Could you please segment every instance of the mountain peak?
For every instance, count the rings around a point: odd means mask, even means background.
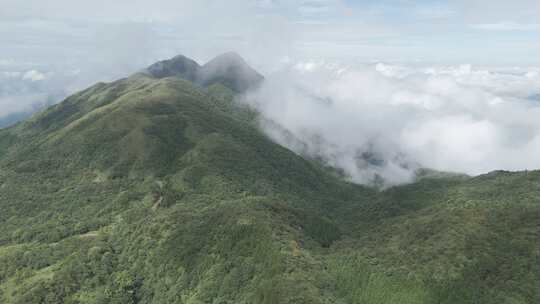
[[[249,66],[247,62],[238,54],[234,52],[227,52],[216,57],[201,67],[197,62],[183,55],[179,55],[171,59],[160,61],[147,68],[146,72],[157,78],[174,77],[178,77],[183,78],[203,87],[207,87],[218,83],[223,85],[238,93],[242,93],[257,86],[264,79],[262,75]]]
[[[191,81],[195,81],[197,76],[198,70],[200,69],[200,65],[195,61],[183,55],[179,55],[170,59],[157,62],[148,67],[146,70],[148,73],[157,78],[162,78],[175,76],[184,78]]]
[[[234,52],[228,52],[214,58],[202,67],[199,74],[199,80],[203,86],[208,86],[217,83],[222,84],[237,92],[244,92],[257,86],[263,81],[264,77],[256,71],[238,54]]]
[[[237,64],[243,65],[247,65],[246,61],[238,54],[238,53],[230,51],[232,52],[227,52],[217,56],[208,62],[206,65],[218,63]]]

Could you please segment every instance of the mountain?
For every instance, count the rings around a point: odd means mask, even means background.
[[[179,55],[171,59],[158,62],[152,65],[147,68],[147,72],[157,78],[172,77],[174,76],[183,78],[190,81],[195,82],[197,81],[198,73],[201,68],[198,63],[193,60],[182,55]]]
[[[318,162],[304,158],[272,142],[258,129],[256,112],[232,102],[244,75],[245,61],[224,56],[194,70],[207,71],[208,84],[189,77],[194,62],[182,56],[149,69],[160,73],[139,73],[111,83],[99,83],[10,128],[0,130],[0,303],[455,303],[536,303],[540,301],[540,172],[496,172],[476,177],[454,174],[440,174],[426,169],[416,183],[380,191],[346,182]],[[224,59],[233,68],[222,68]]]
[[[190,59],[182,55],[173,58],[169,60],[161,61],[152,65],[146,69],[146,72],[157,78],[174,77],[179,77],[185,79],[203,87],[208,87],[215,84],[222,84],[237,93],[242,93],[254,88],[262,82],[265,78],[247,64],[242,57],[235,53],[230,52],[220,55],[202,66]]]
[[[244,92],[251,88],[253,88],[263,81],[263,76],[253,69],[236,53],[227,53],[217,57],[204,65],[200,70],[198,81],[204,86],[208,86],[213,84],[220,83],[230,88],[236,92]]]

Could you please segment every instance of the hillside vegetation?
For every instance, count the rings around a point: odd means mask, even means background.
[[[100,83],[71,97],[24,122],[0,131],[0,303],[314,303],[449,303],[540,303],[540,172],[496,172],[476,177],[429,173],[415,183],[381,191],[345,182],[315,161],[307,160],[272,142],[257,129],[257,113],[232,102],[239,87],[231,87],[231,81],[194,82],[177,73],[158,75],[144,72],[109,84]],[[162,70],[175,71],[175,67],[161,66]]]

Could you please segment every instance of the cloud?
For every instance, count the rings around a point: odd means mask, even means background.
[[[459,11],[461,16],[468,22],[475,24],[478,23],[498,23],[507,20],[518,20],[524,24],[537,22],[538,17],[537,16],[540,9],[540,2],[536,0],[515,0],[511,1],[505,0],[456,0],[451,2],[452,7]]]
[[[60,101],[60,100],[80,87],[71,88],[69,87],[78,81],[76,76],[67,71],[54,71],[43,72],[35,69],[25,70],[25,64],[18,64],[14,61],[13,63],[0,68],[0,125],[5,126],[3,119],[9,117],[9,122],[15,122],[17,117],[22,118],[44,107]],[[11,70],[11,68],[23,67],[18,70]]]
[[[495,31],[536,31],[540,30],[540,24],[536,23],[529,24],[525,24],[512,22],[498,22],[500,23],[481,24],[477,24],[471,25],[472,28],[480,30]]]
[[[36,81],[40,81],[46,79],[46,75],[36,70],[31,70],[24,73],[24,74],[22,78],[24,80],[29,80],[34,82]]]
[[[243,100],[262,111],[261,125],[268,135],[277,142],[301,154],[324,160],[328,164],[342,170],[352,181],[363,184],[375,184],[383,181],[388,186],[412,181],[418,167],[476,175],[498,169],[517,170],[540,168],[540,104],[529,98],[533,93],[540,92],[540,83],[535,68],[519,69],[480,69],[470,65],[421,67],[406,65],[399,66],[386,64],[352,65],[321,61],[293,63],[289,68],[268,77],[266,84],[259,91]]]
[[[0,67],[5,67],[14,65],[16,63],[11,59],[0,59]]]

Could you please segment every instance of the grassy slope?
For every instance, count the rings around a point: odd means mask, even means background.
[[[137,75],[109,84],[99,84],[72,97],[23,124],[0,131],[0,296],[5,303],[456,303],[532,303],[540,301],[539,237],[540,229],[540,173],[496,173],[475,178],[459,176],[425,177],[420,182],[379,192],[344,183],[317,166],[270,142],[253,126],[254,113],[231,105],[231,92],[219,85],[203,90],[177,78],[155,79]]]

